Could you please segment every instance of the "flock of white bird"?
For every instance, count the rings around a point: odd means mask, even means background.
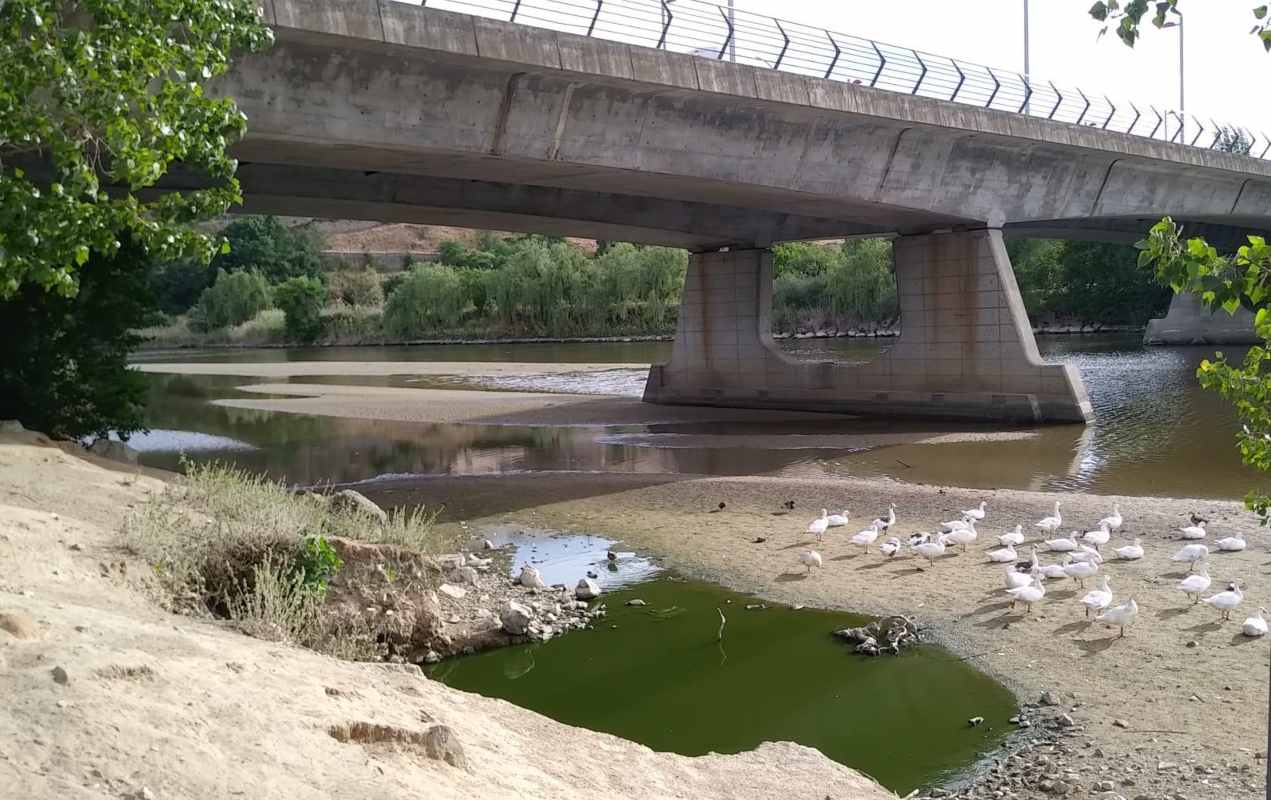
[[[1120,628],[1120,637],[1138,616],[1139,607],[1133,596],[1118,603],[1104,569],[1103,549],[1123,526],[1124,520],[1118,505],[1091,530],[1053,538],[1064,524],[1059,502],[1054,503],[1053,513],[1037,521],[1034,527],[1041,532],[1041,540],[1031,547],[1030,560],[1023,560],[1018,550],[1026,541],[1022,524],[997,537],[1000,547],[987,552],[989,562],[1005,565],[1004,583],[1012,608],[1023,602],[1028,612],[1046,596],[1046,581],[1071,579],[1084,589],[1086,580],[1098,577],[1095,587],[1079,599],[1088,617]],[[964,510],[959,518],[942,523],[938,532],[912,534],[906,543],[894,536],[877,541],[896,524],[896,505],[891,503],[886,517],[877,519],[848,539],[867,553],[876,544],[885,557],[894,558],[906,548],[932,566],[953,546],[964,552],[980,538],[977,525],[987,518],[987,502],[982,502],[975,508]],[[1206,562],[1212,550],[1203,540],[1207,539],[1206,521],[1193,515],[1191,525],[1180,529],[1181,538],[1188,541],[1170,559],[1189,564],[1188,574],[1178,587],[1194,603],[1206,603],[1220,611],[1224,621],[1243,603],[1245,597],[1238,580],[1228,583],[1225,590],[1203,597],[1212,585]],[[811,522],[806,530],[823,542],[828,530],[848,526],[851,517],[847,510],[832,515],[822,508],[821,516]],[[1249,636],[1264,636],[1269,628],[1261,607],[1242,623],[1242,632]],[[1134,538],[1132,543],[1110,549],[1116,560],[1139,560],[1146,554],[1140,538]],[[1242,533],[1212,541],[1216,551],[1243,551],[1248,545]],[[807,571],[824,566],[820,553],[809,548],[799,555]],[[1038,559],[1038,544],[1058,557],[1057,562],[1044,564]]]

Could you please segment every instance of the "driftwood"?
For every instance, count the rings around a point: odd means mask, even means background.
[[[902,649],[920,643],[920,631],[914,618],[896,615],[879,619],[860,627],[843,629],[835,632],[835,636],[854,644],[856,652],[871,656],[886,654],[898,655]]]

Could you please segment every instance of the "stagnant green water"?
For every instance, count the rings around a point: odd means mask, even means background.
[[[609,615],[592,630],[575,632],[550,642],[494,650],[437,664],[429,675],[457,688],[507,700],[568,724],[611,733],[658,750],[693,755],[741,752],[766,741],[788,740],[815,747],[830,758],[870,774],[890,789],[903,793],[937,781],[963,769],[1004,739],[1016,704],[1007,689],[935,646],[924,645],[896,657],[860,657],[830,634],[838,628],[863,624],[867,619],[849,614],[774,606],[747,610],[756,600],[712,584],[665,576],[603,595]],[[723,640],[718,642],[719,608],[727,617]],[[972,729],[967,721],[983,715],[986,725]],[[643,608],[623,605],[632,597],[647,601]]]

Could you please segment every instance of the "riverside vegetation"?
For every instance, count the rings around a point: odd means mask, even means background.
[[[152,284],[167,320],[143,331],[153,346],[301,343],[363,344],[433,339],[668,335],[673,332],[687,263],[686,251],[598,241],[594,252],[560,238],[482,234],[472,243],[444,241],[435,262],[410,264],[405,271],[386,275],[369,268],[324,271],[320,259],[321,242],[312,234],[284,226],[274,218],[245,218],[233,222],[224,231],[230,249],[205,267],[179,261],[158,267]],[[775,246],[771,320],[775,333],[894,330],[899,314],[889,241],[855,240],[831,243],[788,243]],[[1137,265],[1132,247],[1037,240],[1011,243],[1011,255],[1030,315],[1039,323],[1060,320],[1097,325],[1140,325],[1164,311],[1170,294]]]

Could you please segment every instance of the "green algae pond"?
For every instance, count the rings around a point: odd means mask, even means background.
[[[868,618],[845,613],[775,606],[712,584],[665,574],[622,586],[601,596],[609,613],[592,628],[549,641],[488,651],[435,664],[427,674],[453,687],[509,701],[564,723],[620,736],[658,750],[690,755],[745,752],[768,740],[790,740],[818,749],[828,757],[866,773],[899,793],[954,777],[1006,738],[1016,701],[1004,687],[935,645],[923,644],[898,656],[867,658],[832,636],[834,630],[867,622]],[[982,715],[985,725],[971,728],[968,719]],[[728,620],[719,641],[720,609]],[[625,606],[632,598],[645,601],[643,606]]]

